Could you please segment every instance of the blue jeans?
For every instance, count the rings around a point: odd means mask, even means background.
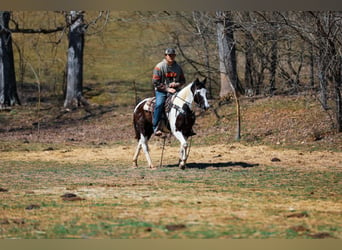
[[[167,93],[158,91],[156,89],[155,94],[156,98],[156,102],[153,117],[153,130],[155,131],[161,118],[162,113],[164,108],[165,101],[167,97]]]

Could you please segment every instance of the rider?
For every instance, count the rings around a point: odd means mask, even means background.
[[[183,71],[181,67],[175,60],[176,54],[175,49],[171,48],[167,48],[165,51],[165,58],[161,62],[157,64],[153,70],[152,82],[154,86],[155,90],[156,102],[155,108],[153,116],[153,126],[154,134],[157,136],[163,135],[162,134],[158,127],[160,121],[166,98],[168,93],[173,94],[177,92],[185,83],[185,79]]]

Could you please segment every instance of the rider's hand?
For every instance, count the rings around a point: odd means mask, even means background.
[[[166,90],[170,93],[174,94],[176,91],[174,88],[169,88]]]
[[[180,85],[178,83],[174,82],[173,82],[169,84],[169,87],[174,88],[178,87]]]

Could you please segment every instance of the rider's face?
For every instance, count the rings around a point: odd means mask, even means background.
[[[171,64],[174,62],[176,55],[174,54],[166,54],[165,57],[168,63]]]

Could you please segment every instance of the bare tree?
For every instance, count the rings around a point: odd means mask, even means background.
[[[64,107],[77,107],[81,104],[88,104],[83,97],[83,62],[84,40],[85,27],[84,18],[84,11],[70,11],[70,14],[66,17],[68,17],[68,22],[70,25],[68,38],[69,40],[68,56],[67,65],[67,86]]]
[[[227,11],[216,11],[217,21],[217,39],[219,51],[219,62],[220,68],[221,82],[220,97],[222,98],[236,92],[240,93],[243,92],[238,77],[237,71],[236,50],[236,44],[234,38],[234,25],[231,13]]]
[[[276,22],[272,22],[270,23],[271,29],[271,44],[272,42],[271,49],[271,53],[270,72],[270,93],[271,97],[276,89],[276,73],[278,61],[278,31],[277,24]]]
[[[242,46],[244,50],[245,60],[245,87],[248,89],[249,95],[252,95],[255,90],[255,80],[253,76],[254,72],[255,72],[255,68],[253,56],[255,52],[255,42],[251,31],[246,25],[242,25],[242,28],[244,36],[244,47]],[[246,22],[250,23],[251,21],[250,12],[246,12],[248,11],[242,13],[242,19]]]
[[[335,101],[333,110],[335,118],[335,127],[338,132],[342,132],[342,114],[341,85],[341,75],[342,37],[341,33],[342,21],[342,13],[334,11],[309,11],[305,12],[296,12],[291,15],[286,15],[282,13],[279,13],[286,25],[295,31],[300,38],[311,46],[312,54],[316,55],[317,60],[316,61],[320,90],[320,101],[323,108],[327,111],[331,108],[329,104],[329,100],[332,96]],[[333,92],[333,96],[329,94]]]
[[[212,98],[212,79],[211,74],[212,72],[211,67],[210,54],[209,49],[210,51],[209,45],[210,41],[208,36],[210,36],[210,19],[211,19],[205,12],[197,11],[193,11],[193,18],[197,32],[197,33],[201,40],[204,52],[204,62],[206,70],[206,77],[208,78],[208,82],[209,98]]]
[[[13,53],[11,32],[10,32],[9,28],[10,12],[6,11],[0,11],[0,108],[3,108],[7,106],[12,106],[16,104],[20,105],[20,101],[17,93],[15,72],[14,68],[14,64]]]
[[[84,17],[84,11],[71,11],[67,16],[67,22],[69,29],[68,37],[69,47],[68,45],[67,74],[66,91],[65,96],[64,107],[67,108],[73,107],[73,108],[77,107],[81,105],[88,107],[89,105],[88,101],[84,98],[83,93],[83,57],[85,41],[85,33],[89,27],[96,26],[97,21],[102,18],[102,15],[106,12],[100,11],[98,16],[94,19],[87,23],[85,22]],[[98,30],[94,32],[101,32]],[[107,13],[107,19],[108,17],[108,11]]]
[[[240,108],[239,97],[243,90],[240,84],[237,73],[236,62],[236,50],[234,36],[234,25],[231,13],[226,11],[224,12],[218,11],[216,12],[217,22],[217,34],[219,53],[219,62],[220,68],[221,84],[220,97],[223,98],[229,95],[233,95],[235,99],[236,103],[237,113],[237,123],[236,140],[239,140],[241,137],[241,123]]]

